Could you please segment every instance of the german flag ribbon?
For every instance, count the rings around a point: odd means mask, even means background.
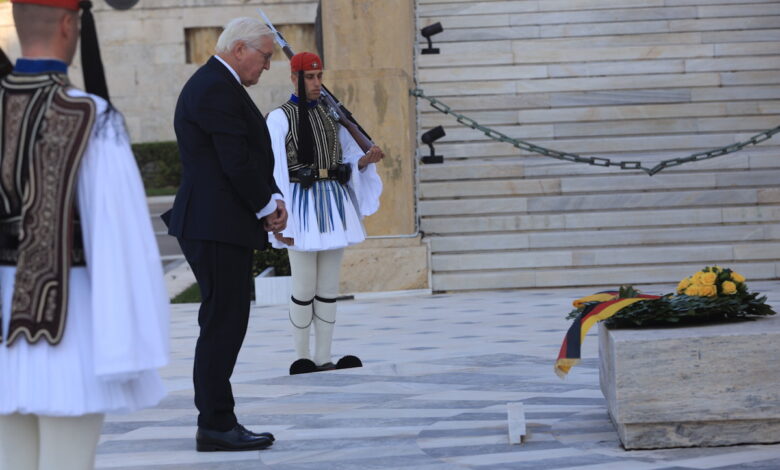
[[[661,296],[647,295],[629,298],[618,298],[618,291],[605,291],[574,301],[574,307],[586,306],[573,322],[564,339],[557,359],[554,366],[554,372],[563,379],[573,366],[580,362],[581,354],[581,347],[589,330],[595,323],[607,319],[628,306],[640,301],[659,298]]]

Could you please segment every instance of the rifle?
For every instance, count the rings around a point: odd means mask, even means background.
[[[365,152],[375,145],[371,138],[352,116],[352,114],[323,84],[320,99],[325,106],[331,116],[347,129],[360,147]],[[264,13],[262,9],[258,8],[259,13],[268,27],[270,28],[274,35],[275,40],[288,58],[292,59],[294,52],[282,35],[273,25],[270,20]]]

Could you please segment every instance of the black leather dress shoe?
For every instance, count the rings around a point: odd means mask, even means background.
[[[271,438],[253,434],[241,425],[237,424],[234,428],[228,431],[217,431],[199,427],[196,436],[196,449],[200,452],[227,451],[237,451],[260,450],[269,447],[273,442]]]
[[[265,437],[269,439],[273,442],[275,441],[275,438],[273,434],[269,432],[266,432],[256,433],[248,429],[242,425],[241,424],[237,424],[237,426],[241,427],[243,430],[252,435],[257,436]]]

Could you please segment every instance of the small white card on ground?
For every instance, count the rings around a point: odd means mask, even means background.
[[[514,403],[507,403],[508,427],[508,435],[510,444],[521,444],[525,441],[526,433],[526,427],[524,410],[522,402],[516,402]]]

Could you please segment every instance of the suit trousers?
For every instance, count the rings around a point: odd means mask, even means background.
[[[198,426],[218,431],[228,431],[238,423],[233,409],[235,405],[230,379],[247,329],[249,315],[252,256],[252,248],[207,240],[192,240],[179,238],[179,243],[199,285],[201,296],[201,303],[198,319],[200,330],[195,352],[193,375],[196,407],[199,411]]]

